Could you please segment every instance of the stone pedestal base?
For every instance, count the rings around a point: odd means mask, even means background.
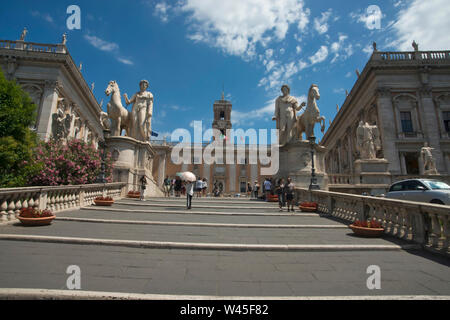
[[[385,159],[373,159],[371,160],[356,160],[354,164],[356,184],[368,186],[370,191],[370,195],[377,195],[384,194],[389,186],[391,182],[391,175],[388,171],[389,162]]]
[[[155,152],[150,144],[151,143],[139,141],[128,137],[111,137],[106,140],[108,152],[111,152],[114,165],[113,174],[113,182],[123,182],[127,183],[127,191],[140,191],[140,179],[145,175],[147,179],[147,184],[144,196],[148,197],[163,196],[163,192],[157,185],[153,178],[152,173],[153,160]]]
[[[285,180],[290,177],[295,185],[300,188],[309,188],[311,181],[311,171],[312,167],[311,154],[311,146],[308,141],[298,141],[279,148],[279,171],[275,179],[284,178]],[[325,148],[317,145],[314,145],[314,161],[317,184],[320,186],[321,190],[328,190],[328,177],[325,171]]]

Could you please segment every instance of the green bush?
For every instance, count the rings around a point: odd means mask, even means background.
[[[14,81],[10,81],[6,80],[0,68],[0,187],[20,187],[26,185],[29,177],[39,171],[39,164],[31,162],[33,151],[37,144],[37,135],[29,128],[35,123],[36,115],[36,107],[26,92]]]

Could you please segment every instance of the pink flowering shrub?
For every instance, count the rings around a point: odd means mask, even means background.
[[[61,141],[50,140],[50,141],[40,143],[33,154],[34,162],[43,169],[29,179],[29,184],[37,186],[77,185],[95,183],[101,171],[101,154],[102,150],[96,150],[94,146],[86,143],[80,140],[70,140],[65,143]],[[112,182],[112,162],[111,155],[109,152],[105,159],[105,177],[108,182]]]

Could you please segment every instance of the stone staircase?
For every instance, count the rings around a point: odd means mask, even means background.
[[[142,201],[126,198],[116,201],[112,207],[90,207],[59,213],[51,226],[32,228],[10,225],[0,228],[0,256],[11,255],[20,261],[44,267],[42,256],[53,259],[51,270],[59,270],[69,263],[79,265],[85,276],[85,290],[179,295],[268,297],[398,295],[439,295],[450,294],[449,260],[422,251],[417,245],[386,236],[378,239],[356,238],[345,224],[330,216],[311,213],[279,211],[278,204],[238,198],[199,198],[193,197],[192,210],[186,210],[186,198],[152,198]],[[12,278],[0,278],[0,287],[60,289],[64,286],[64,275],[59,275],[59,283],[45,272],[42,282],[20,280],[15,286]],[[383,290],[370,291],[367,287],[367,268],[372,265],[380,265],[385,280]],[[0,263],[0,272],[4,274],[31,269],[12,263]],[[26,248],[32,248],[35,256],[26,253]]]

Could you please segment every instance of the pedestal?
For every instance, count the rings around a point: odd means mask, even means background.
[[[366,185],[370,191],[370,195],[375,195],[384,194],[389,186],[391,182],[391,175],[388,171],[389,164],[388,160],[384,159],[372,159],[370,160],[356,160],[354,164],[356,179],[357,184]]]
[[[147,197],[163,196],[163,193],[154,180],[152,173],[153,160],[156,154],[150,143],[136,140],[128,137],[117,136],[106,139],[107,149],[112,154],[113,164],[113,182],[127,182],[127,191],[140,191],[140,179],[145,175],[147,179],[147,184],[144,196]]]
[[[311,172],[312,168],[311,153],[311,144],[307,141],[297,141],[280,147],[279,154],[280,167],[276,179],[285,178],[283,179],[291,178],[296,187],[308,189],[311,183]],[[321,190],[328,190],[328,177],[325,171],[325,154],[326,148],[315,144],[314,150],[315,176],[316,174],[317,184],[320,186]]]

